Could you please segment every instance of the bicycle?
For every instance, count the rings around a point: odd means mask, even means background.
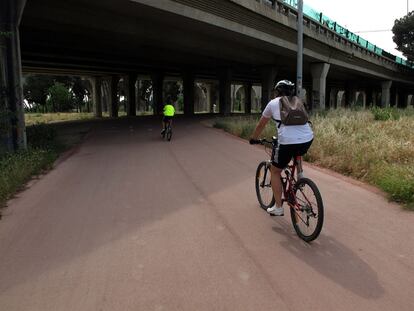
[[[162,136],[162,137],[168,140],[169,141],[171,141],[172,136],[172,132],[171,121],[168,121],[166,124],[165,131],[163,131]]]
[[[311,179],[303,177],[302,157],[297,155],[286,168],[282,172],[281,180],[283,189],[282,194],[282,205],[286,202],[290,208],[291,219],[294,228],[298,236],[306,242],[310,242],[316,239],[319,235],[322,229],[324,217],[324,210],[322,198],[317,186]],[[275,201],[271,185],[271,174],[270,170],[278,143],[277,138],[273,137],[272,141],[264,139],[257,140],[257,144],[264,145],[267,153],[271,156],[270,160],[264,161],[259,164],[256,173],[255,183],[257,198],[262,209],[266,210],[274,205]],[[268,151],[271,146],[271,153]],[[311,226],[314,220],[314,226]],[[296,172],[297,178],[294,177]]]

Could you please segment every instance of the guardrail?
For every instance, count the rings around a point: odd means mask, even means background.
[[[395,63],[414,69],[414,64],[405,60],[386,51],[364,39],[358,35],[350,31],[336,22],[332,20],[321,12],[317,11],[305,4],[304,5],[304,19],[309,28],[314,28],[320,32],[330,33],[330,34],[334,40],[339,41],[352,46],[358,50],[362,51],[364,50],[374,57],[376,56],[387,60],[391,63]],[[271,8],[287,15],[292,14],[297,16],[297,0],[254,0],[267,5]]]

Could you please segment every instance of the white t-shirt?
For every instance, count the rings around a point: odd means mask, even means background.
[[[287,145],[294,144],[299,144],[308,142],[313,139],[313,131],[308,123],[304,125],[293,125],[285,126],[282,123],[278,129],[278,140],[279,144]],[[280,96],[278,98],[271,100],[267,105],[262,114],[266,118],[272,118],[279,121],[281,120],[280,111]]]

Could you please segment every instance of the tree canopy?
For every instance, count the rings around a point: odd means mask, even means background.
[[[29,111],[44,112],[70,111],[76,109],[81,112],[85,102],[86,96],[90,95],[88,90],[86,81],[81,79],[80,77],[68,76],[29,75],[25,77],[24,84],[24,96],[29,104],[27,108]]]
[[[394,34],[393,39],[397,45],[397,49],[403,53],[409,61],[414,61],[414,10],[405,16],[399,19],[395,20],[394,26],[393,26],[392,30]]]

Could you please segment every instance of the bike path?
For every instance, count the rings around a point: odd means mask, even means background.
[[[174,134],[171,142],[162,142],[159,137],[159,121],[123,121],[98,124],[78,150],[48,174],[33,182],[30,187],[10,203],[0,227],[0,310],[304,310],[412,310],[414,306],[413,288],[414,248],[412,240],[414,215],[387,201],[380,195],[334,175],[306,166],[306,174],[318,184],[323,196],[326,210],[325,224],[319,239],[309,246],[296,236],[287,213],[282,218],[272,218],[258,207],[254,187],[254,176],[257,164],[268,156],[260,149],[229,135],[184,119],[173,122]]]

